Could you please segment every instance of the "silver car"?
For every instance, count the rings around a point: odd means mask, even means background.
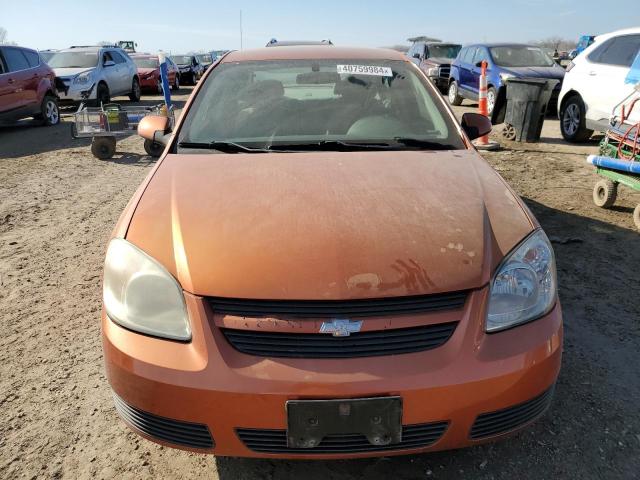
[[[139,101],[141,93],[140,85],[136,65],[122,48],[107,46],[83,46],[70,48],[58,51],[49,59],[48,63],[55,73],[64,83],[67,91],[60,94],[60,102],[73,102],[88,101],[98,105],[108,103],[111,97],[121,95],[128,95],[131,101]]]

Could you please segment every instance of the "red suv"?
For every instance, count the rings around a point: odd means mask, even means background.
[[[42,61],[37,51],[25,48],[10,46],[0,46],[0,122],[10,122],[29,117],[41,120],[44,125],[54,125],[59,123],[60,117],[55,82],[55,75],[52,69]]]

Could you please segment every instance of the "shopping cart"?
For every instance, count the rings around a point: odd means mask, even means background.
[[[112,158],[116,150],[117,138],[128,136],[137,132],[138,125],[143,118],[150,115],[167,116],[170,120],[170,126],[174,125],[174,112],[172,107],[168,109],[164,103],[151,107],[131,107],[123,108],[120,104],[111,103],[98,107],[85,107],[81,105],[79,109],[74,115],[74,121],[71,127],[72,138],[92,138],[91,151],[96,158],[103,159]],[[165,147],[149,140],[145,140],[144,147],[148,155],[155,157],[159,157]]]

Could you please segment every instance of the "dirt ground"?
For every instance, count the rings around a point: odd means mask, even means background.
[[[597,151],[596,141],[579,147],[568,146],[559,139],[557,120],[548,119],[541,144],[510,144],[501,152],[484,154],[488,161],[512,184],[535,214],[555,244],[566,334],[563,366],[552,408],[536,425],[506,441],[464,450],[401,457],[331,462],[242,460],[189,454],[158,446],[131,433],[115,414],[103,368],[99,329],[100,277],[107,238],[122,209],[154,162],[144,154],[141,139],[133,137],[119,143],[117,156],[109,161],[96,160],[89,152],[88,142],[70,139],[68,117],[61,125],[51,128],[28,126],[0,128],[0,394],[0,478],[164,478],[251,479],[417,479],[432,478],[531,479],[568,478],[573,479],[640,478],[640,309],[637,304],[640,287],[640,235],[634,228],[631,213],[640,196],[623,189],[614,210],[600,210],[592,204],[591,191],[597,177],[585,162],[585,154]],[[183,101],[189,92],[186,88],[177,101]]]

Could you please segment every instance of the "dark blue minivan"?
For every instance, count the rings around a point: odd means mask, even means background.
[[[460,105],[464,98],[477,101],[478,96],[481,61],[485,60],[488,64],[487,73],[487,81],[488,85],[487,100],[489,115],[492,116],[494,107],[498,105],[504,105],[505,87],[506,80],[513,77],[529,77],[561,80],[554,90],[548,106],[548,111],[555,112],[557,105],[557,100],[565,70],[560,66],[542,49],[536,46],[517,44],[476,44],[463,47],[452,64],[449,81],[448,96],[449,102],[454,105]],[[496,112],[496,116],[498,123],[502,121],[500,112]]]

